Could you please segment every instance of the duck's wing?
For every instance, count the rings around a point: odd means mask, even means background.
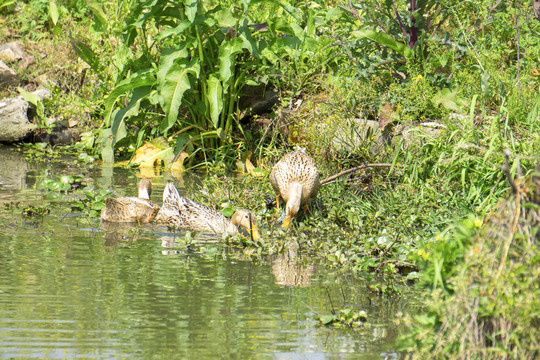
[[[178,201],[179,215],[182,220],[183,227],[197,231],[205,231],[203,230],[211,231],[215,233],[220,233],[224,232],[228,224],[228,219],[220,213],[212,208],[194,201],[185,197],[180,197],[179,201]]]

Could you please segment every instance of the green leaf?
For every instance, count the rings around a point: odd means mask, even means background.
[[[40,97],[38,95],[31,93],[20,87],[17,88],[24,100],[28,102],[37,107],[38,105],[41,101]]]
[[[165,51],[161,59],[157,76],[158,80],[158,90],[161,96],[161,106],[165,112],[166,116],[161,125],[161,130],[165,131],[174,125],[177,119],[179,110],[184,92],[191,89],[191,82],[189,78],[189,73],[198,79],[200,70],[200,66],[198,58],[187,60],[187,51],[184,49],[178,50],[169,49],[169,51]]]
[[[127,136],[127,132],[125,123],[125,119],[138,114],[139,110],[140,101],[144,98],[150,93],[151,89],[150,87],[142,87],[134,90],[130,102],[126,108],[119,110],[115,111],[111,114],[112,122],[111,130],[114,137],[114,144],[121,140]]]
[[[102,8],[102,5],[95,0],[86,0],[86,4],[88,7],[92,12],[94,16],[94,22],[97,26],[98,29],[107,29],[108,27],[108,23],[107,18]]]
[[[133,74],[124,80],[118,83],[117,85],[111,92],[105,101],[105,108],[104,121],[106,126],[111,126],[111,114],[113,110],[115,104],[119,98],[127,94],[131,91],[140,87],[150,87],[156,85],[156,80],[153,69],[143,71],[139,72]]]
[[[447,88],[444,88],[435,94],[431,100],[434,106],[439,107],[437,106],[442,106],[446,109],[460,113],[464,112],[463,111],[463,107],[467,106],[467,102],[461,98],[457,96],[457,91],[453,91]]]
[[[389,35],[372,30],[367,29],[363,30],[352,31],[352,35],[359,39],[363,39],[366,38],[385,46],[386,46],[396,51],[400,54],[407,59],[411,59],[413,55],[413,51],[406,45],[395,40]]]
[[[99,72],[101,67],[98,58],[91,48],[86,45],[82,40],[78,39],[70,38],[70,43],[77,55],[91,67],[95,72]]]
[[[153,39],[156,41],[161,41],[167,38],[172,35],[179,35],[181,34],[192,25],[192,22],[187,20],[183,20],[179,25],[174,28],[170,29],[165,29],[157,34],[155,38]]]
[[[223,109],[223,89],[220,80],[213,74],[208,77],[207,83],[207,92],[206,96],[209,104],[211,121],[215,128],[218,128],[219,125],[220,115]]]
[[[219,48],[219,65],[220,79],[224,85],[227,84],[233,75],[234,67],[236,63],[235,56],[241,52],[242,52],[242,41],[238,38],[234,38]]]
[[[54,1],[50,1],[49,4],[49,16],[54,25],[56,26],[59,16],[58,9],[56,4]]]
[[[321,317],[320,320],[324,325],[327,325],[332,323],[335,319],[334,315],[326,315],[328,316]]]
[[[223,209],[222,212],[223,215],[230,218],[234,213],[234,211],[231,207],[227,207]]]
[[[188,18],[190,22],[193,22],[197,13],[198,5],[198,0],[188,0],[184,2],[185,10],[185,14],[187,18]]]

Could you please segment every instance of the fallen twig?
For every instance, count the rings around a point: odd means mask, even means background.
[[[348,174],[356,171],[371,167],[391,167],[392,165],[393,164],[383,163],[376,163],[374,164],[365,164],[349,169],[343,171],[337,174],[331,176],[321,181],[321,185],[325,185],[329,183],[333,180],[337,178]]]

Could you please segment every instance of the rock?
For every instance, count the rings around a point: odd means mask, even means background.
[[[359,147],[365,147],[376,153],[382,150],[385,144],[380,126],[378,121],[355,118],[349,119],[338,125],[333,123],[334,129],[322,130],[326,132],[334,132],[332,137],[331,148],[336,151],[354,151]]]
[[[41,101],[42,101],[45,99],[49,99],[51,96],[51,91],[47,88],[39,88],[32,92],[32,94],[38,95]]]
[[[246,124],[253,116],[268,113],[272,111],[272,109],[279,99],[279,93],[276,89],[263,85],[253,86],[245,85],[242,90],[242,95],[239,100],[239,108],[242,112],[240,116],[240,124]]]
[[[15,42],[11,42],[0,46],[0,60],[3,61],[8,62],[12,62],[17,61],[25,57],[25,54],[21,47]]]
[[[35,57],[30,55],[23,58],[19,63],[19,67],[25,69],[29,67],[34,64],[35,64]]]
[[[56,126],[51,129],[47,130],[43,129],[38,129],[34,134],[32,138],[33,142],[44,142],[48,143],[52,145],[70,145],[80,140],[80,136],[76,129],[69,129],[62,126]]]
[[[403,146],[422,146],[425,142],[439,137],[446,128],[445,125],[433,121],[431,122],[427,122],[414,126],[403,124],[396,126],[392,134],[392,140],[394,143],[400,139],[403,139]]]
[[[540,0],[533,0],[533,10],[536,16],[537,20],[539,20],[540,22]]]
[[[13,86],[17,86],[20,84],[20,80],[14,71],[9,67],[2,61],[0,59],[0,86],[1,88],[5,88]]]
[[[33,131],[38,127],[34,124],[30,123],[27,116],[29,104],[21,98],[13,98],[9,99],[0,100],[0,142],[13,143],[22,140],[31,135]]]

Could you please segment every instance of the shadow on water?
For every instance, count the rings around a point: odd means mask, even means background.
[[[137,179],[134,170],[107,168],[84,169],[67,161],[57,164],[30,163],[16,151],[0,147],[0,161],[9,162],[9,171],[0,173],[0,320],[0,358],[182,358],[355,359],[395,359],[401,355],[395,350],[398,327],[392,322],[397,313],[409,311],[415,306],[407,298],[385,299],[370,295],[364,280],[335,272],[318,265],[316,260],[304,256],[294,247],[255,262],[245,258],[242,252],[228,247],[219,239],[202,235],[193,241],[183,233],[175,233],[163,226],[123,224],[100,225],[98,218],[72,213],[66,197],[75,195],[54,196],[40,189],[39,183],[46,177],[82,173],[98,188],[114,189],[114,196],[135,195]],[[317,314],[329,314],[333,308],[350,306],[367,311],[370,324],[358,330],[335,329],[318,325]],[[36,217],[22,216],[20,210],[5,210],[4,203],[19,202],[50,207],[50,213]],[[160,177],[155,179],[156,201],[168,179]]]

